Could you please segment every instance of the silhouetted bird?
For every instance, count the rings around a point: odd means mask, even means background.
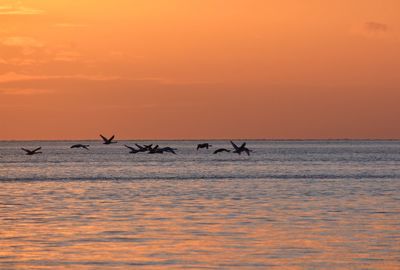
[[[100,133],[100,136],[103,140],[104,142],[102,143],[107,145],[109,144],[118,143],[113,141],[113,140],[115,136],[116,135],[114,135],[108,139],[102,135]]]
[[[163,154],[164,151],[160,148],[159,149],[159,145],[156,145],[156,146],[152,148],[150,146],[149,152],[147,153],[152,154]]]
[[[75,144],[70,147],[71,148],[83,148],[87,150],[89,150],[89,145],[79,144]]]
[[[212,146],[213,145],[211,145],[208,143],[201,143],[203,144],[198,144],[197,146],[197,150],[204,148],[208,149],[208,148]]]
[[[150,150],[152,146],[152,144],[148,145],[146,145],[142,146],[136,143],[134,144],[138,147],[138,151],[141,152],[146,152]]]
[[[26,149],[24,148],[20,148],[27,153],[25,154],[27,155],[31,155],[40,154],[43,152],[37,152],[42,149],[40,148],[42,147],[39,147],[33,150]]]
[[[175,151],[178,149],[174,148],[168,147],[164,147],[160,149],[164,152],[168,152],[173,154],[177,154],[176,153]]]
[[[224,148],[220,148],[216,150],[213,152],[213,154],[217,154],[223,152],[232,152],[229,150]]]
[[[150,150],[152,148],[153,144],[149,144],[151,145],[144,145],[144,148],[148,150]]]
[[[233,153],[238,153],[239,155],[243,152],[244,152],[248,155],[250,155],[251,150],[250,150],[246,147],[246,143],[244,143],[239,147],[232,141],[230,141],[235,150],[234,149]]]
[[[127,148],[131,150],[130,151],[129,153],[135,154],[141,152],[140,150],[136,149],[133,147],[127,145],[123,145]]]

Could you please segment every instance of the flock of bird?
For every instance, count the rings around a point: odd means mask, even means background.
[[[123,145],[129,149],[131,154],[142,153],[146,152],[150,154],[162,154],[165,152],[169,153],[176,154],[177,149],[170,147],[159,147],[159,145],[152,146],[154,144],[146,145],[141,145],[134,143],[137,148],[127,145]],[[236,145],[233,141],[229,141],[233,147],[232,150],[224,148],[219,148],[214,151],[213,154],[216,154],[224,152],[230,152],[239,154],[246,153],[248,156],[252,150],[248,149],[245,142],[240,146]],[[30,155],[41,154],[41,147],[37,147],[39,148],[32,149],[20,148],[27,154],[25,155]],[[118,142],[114,141],[115,135],[109,138],[106,137],[100,134],[100,136],[103,140],[103,144],[108,145],[113,144]],[[83,144],[74,144],[69,148],[75,148],[79,149],[80,148],[84,149],[89,150],[89,145]],[[202,143],[197,145],[197,151],[203,148],[208,149],[213,146],[208,143]]]

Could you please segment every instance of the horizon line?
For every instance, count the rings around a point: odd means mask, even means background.
[[[148,139],[144,138],[132,138],[128,139],[126,138],[118,139],[115,140],[128,141],[229,141],[233,140],[238,141],[400,141],[400,138],[199,138],[187,139],[183,138],[163,139],[160,138],[156,139],[152,138]],[[100,139],[95,139],[90,139],[0,139],[0,142],[35,141],[103,141]]]

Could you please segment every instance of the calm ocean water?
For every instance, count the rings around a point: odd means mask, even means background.
[[[247,146],[255,152],[250,156],[225,153],[213,155],[211,150],[220,147],[230,147],[229,142],[215,141],[211,149],[196,151],[194,141],[157,141],[162,146],[178,147],[178,155],[129,154],[123,144],[134,145],[130,140],[111,145],[104,145],[99,141],[83,142],[91,145],[89,150],[68,148],[73,142],[58,141],[54,142],[0,142],[0,269],[195,269],[400,269],[400,141],[249,141]],[[43,155],[25,156],[20,147],[32,148],[43,146]]]

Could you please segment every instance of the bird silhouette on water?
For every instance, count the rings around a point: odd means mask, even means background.
[[[138,151],[141,152],[146,152],[150,150],[151,148],[152,150],[152,146],[153,144],[148,145],[144,145],[142,146],[136,143],[134,144],[138,147]]]
[[[108,144],[118,143],[114,141],[113,140],[115,137],[115,135],[111,136],[113,137],[107,138],[104,136],[100,134],[100,136],[103,140],[104,141],[103,144],[110,145]]]
[[[71,148],[83,148],[87,150],[89,150],[89,145],[79,144],[75,144],[70,147]]]
[[[168,147],[164,147],[162,148],[157,145],[153,147],[153,144],[148,145],[144,145],[142,146],[138,144],[134,144],[138,147],[137,149],[133,147],[127,145],[123,145],[127,148],[131,150],[130,153],[134,154],[142,152],[146,152],[150,154],[162,154],[165,152],[176,154],[176,148]]]
[[[217,154],[223,152],[232,152],[229,150],[224,148],[220,148],[216,150],[213,152],[213,154]]]
[[[20,148],[24,151],[25,151],[26,155],[32,155],[39,154],[43,153],[38,150],[41,150],[41,147],[39,147],[33,150],[28,149],[24,148]]]
[[[127,148],[131,150],[130,151],[129,153],[134,154],[141,152],[143,152],[133,147],[127,145],[123,145]]]
[[[237,154],[241,155],[242,152],[244,152],[248,155],[250,155],[251,150],[246,147],[246,143],[244,142],[240,147],[236,145],[233,141],[230,141],[232,145],[234,148],[234,149],[233,153],[237,153]]]
[[[197,145],[197,150],[202,149],[204,148],[209,149],[209,147],[212,147],[212,145],[208,143],[202,143]]]
[[[149,152],[148,150],[148,154],[163,154],[163,151],[160,147],[159,149],[159,145],[156,145],[156,146],[152,148],[150,146]]]
[[[174,148],[168,147],[164,147],[160,149],[164,152],[168,152],[173,154],[177,154],[176,153],[175,151],[178,149]]]

